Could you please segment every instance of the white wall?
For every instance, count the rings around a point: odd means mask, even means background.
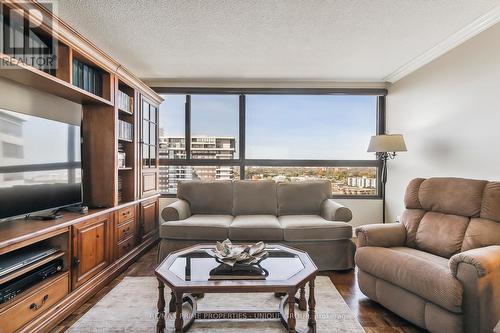
[[[388,163],[387,206],[388,220],[393,221],[403,210],[403,196],[407,182],[415,177],[450,176],[494,180],[500,180],[500,23],[489,29],[394,84],[389,90],[387,101],[387,128],[390,133],[404,133],[409,152],[402,153],[394,160]]]
[[[382,220],[382,204],[381,200],[371,199],[339,199],[335,201],[337,201],[343,205],[350,208],[353,213],[353,220],[349,223],[354,227],[365,224],[378,223]],[[169,204],[177,200],[178,199],[172,198],[160,198],[160,212]]]

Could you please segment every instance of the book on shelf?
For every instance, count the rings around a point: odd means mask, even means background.
[[[122,202],[123,202],[123,198],[122,194],[123,188],[123,176],[119,175],[118,176],[118,187],[117,198],[119,203]]]
[[[118,138],[122,140],[131,141],[133,141],[133,124],[127,122],[119,119],[118,124]]]
[[[102,83],[103,75],[102,71],[98,69],[84,63],[74,58],[72,67],[73,73],[73,85],[74,85],[95,95],[100,96],[102,95]]]
[[[130,96],[120,90],[118,90],[117,97],[117,104],[119,109],[126,112],[133,114],[133,97]]]

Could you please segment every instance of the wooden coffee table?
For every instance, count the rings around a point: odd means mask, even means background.
[[[171,290],[171,297],[169,305],[169,312],[175,312],[175,333],[186,332],[196,319],[208,320],[213,319],[247,319],[264,320],[273,319],[280,320],[289,332],[316,332],[314,284],[317,273],[317,268],[307,253],[283,245],[275,244],[268,245],[266,249],[270,255],[260,263],[261,267],[267,270],[269,274],[265,280],[209,280],[209,271],[220,265],[205,249],[215,248],[213,244],[201,244],[172,253],[156,268],[155,273],[159,281],[158,316],[157,331],[163,332],[165,325],[165,306],[164,287],[165,283]],[[228,309],[224,311],[197,311],[197,298],[193,295],[205,293],[272,293],[285,295],[276,311],[256,310],[240,311]],[[308,310],[308,321],[307,328],[303,331],[296,330],[295,308],[296,304],[300,310]],[[182,307],[185,302],[191,307],[191,315],[189,320],[184,321],[182,314]],[[309,297],[307,302],[305,296],[305,288],[307,283],[309,290]],[[283,310],[288,303],[288,314]],[[300,290],[299,297],[295,296]]]

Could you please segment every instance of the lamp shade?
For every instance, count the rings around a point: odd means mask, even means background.
[[[380,135],[372,136],[369,145],[367,152],[396,152],[407,151],[406,145],[402,134],[391,134],[389,135]]]

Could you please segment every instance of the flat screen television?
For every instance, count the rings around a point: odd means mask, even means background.
[[[80,126],[16,112],[8,111],[0,109],[0,220],[37,212],[45,211],[75,204],[82,203],[82,182]]]

